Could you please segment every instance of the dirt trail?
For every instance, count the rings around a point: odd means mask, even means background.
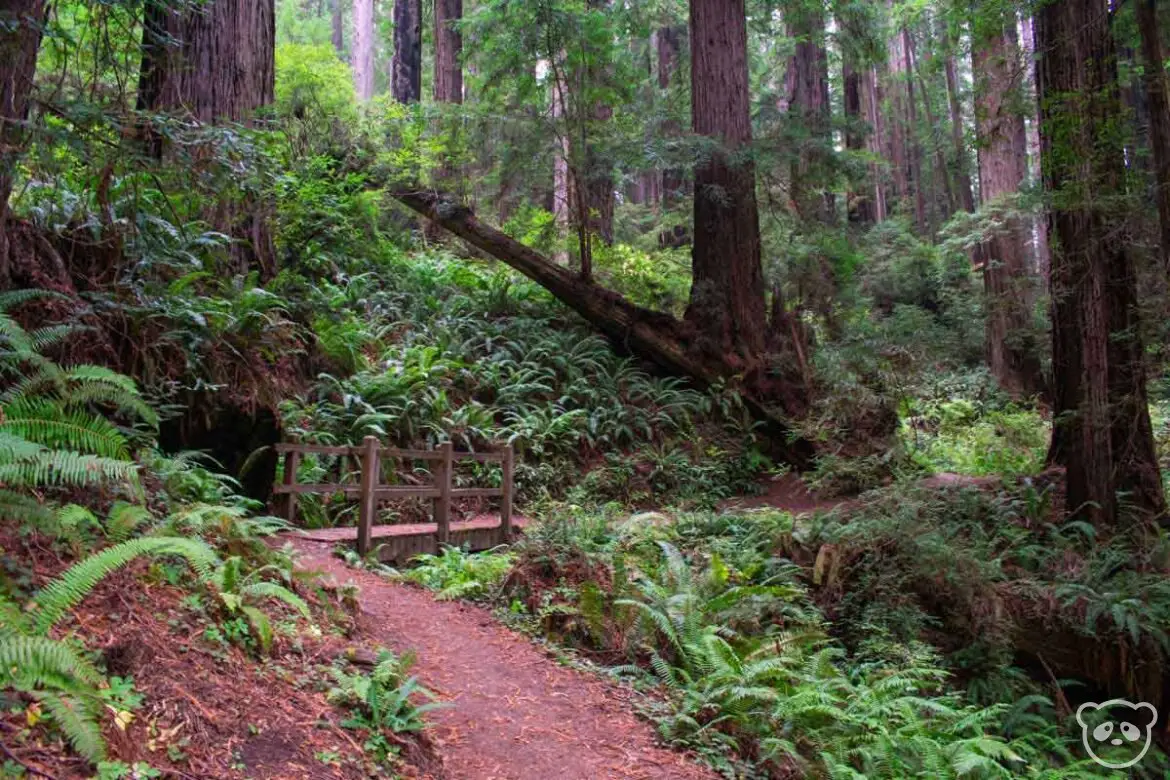
[[[303,552],[302,567],[323,571],[339,584],[359,584],[363,627],[371,639],[397,651],[416,650],[419,659],[413,670],[424,684],[452,706],[428,713],[447,780],[706,780],[716,776],[680,754],[657,746],[651,725],[634,717],[626,692],[585,673],[560,666],[523,637],[500,625],[486,610],[462,603],[435,601],[427,592],[351,568],[331,555],[331,545],[299,539],[293,543]]]

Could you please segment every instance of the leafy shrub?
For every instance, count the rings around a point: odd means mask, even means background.
[[[401,575],[405,579],[435,591],[439,600],[465,599],[474,600],[488,598],[499,585],[512,566],[512,558],[508,553],[494,552],[469,553],[453,546],[445,546],[439,555],[420,554],[413,559],[415,565]]]

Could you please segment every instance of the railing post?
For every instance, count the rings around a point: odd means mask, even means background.
[[[512,538],[512,516],[514,451],[510,442],[505,448],[503,455],[502,468],[501,503],[500,509],[501,521],[501,531],[504,542],[510,542]]]
[[[453,463],[453,444],[448,441],[443,443],[438,447],[443,459],[437,461],[435,476],[436,486],[439,491],[439,496],[434,499],[434,514],[436,525],[436,536],[438,544],[442,545],[450,543],[450,524],[451,490]]]
[[[285,456],[283,482],[284,486],[292,487],[296,485],[297,472],[299,465],[300,453],[294,450],[289,450]],[[285,512],[287,521],[291,524],[295,523],[297,497],[295,492],[286,493]]]
[[[366,436],[363,441],[361,462],[362,466],[360,490],[359,519],[357,538],[357,551],[360,557],[367,555],[370,549],[371,531],[377,506],[376,491],[378,487],[380,470],[379,463],[379,444],[376,436]]]

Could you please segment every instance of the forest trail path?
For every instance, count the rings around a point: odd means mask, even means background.
[[[427,714],[443,763],[446,780],[711,780],[716,776],[679,753],[657,746],[652,726],[634,716],[627,692],[588,674],[558,665],[525,637],[499,624],[487,610],[466,603],[436,601],[429,592],[348,567],[331,554],[331,545],[298,538],[292,542],[302,553],[301,568],[319,571],[338,585],[352,583],[360,587],[361,626],[368,638],[400,652],[416,651],[418,659],[412,671],[449,706]]]

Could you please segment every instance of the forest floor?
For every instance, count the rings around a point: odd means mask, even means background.
[[[332,554],[332,545],[298,538],[293,543],[303,554],[298,563],[305,569],[320,572],[336,586],[352,583],[360,587],[359,631],[365,637],[401,653],[413,651],[418,658],[411,672],[447,706],[429,713],[430,737],[442,759],[442,775],[449,779],[506,780],[686,780],[715,777],[682,754],[657,746],[653,726],[634,716],[630,692],[587,673],[560,665],[526,637],[498,623],[488,610],[458,601],[436,601],[429,592],[348,567]]]

